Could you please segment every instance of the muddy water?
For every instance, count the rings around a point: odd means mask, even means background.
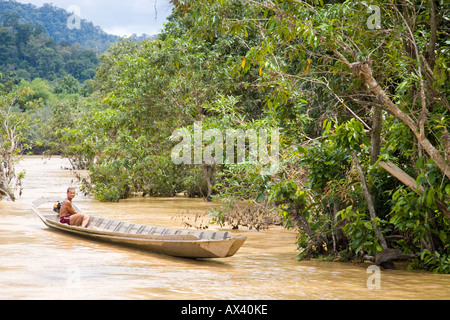
[[[85,239],[50,230],[37,218],[30,208],[29,203],[36,198],[43,196],[64,195],[67,186],[76,185],[76,180],[70,171],[60,169],[69,165],[64,159],[54,158],[27,157],[19,166],[27,172],[22,197],[14,203],[6,201],[0,202],[0,299],[264,299],[450,299],[450,276],[398,270],[381,271],[377,280],[368,282],[376,288],[369,289],[367,282],[372,273],[367,273],[367,266],[317,261],[301,262],[296,261],[295,233],[281,229],[272,229],[261,232],[244,230],[240,231],[231,230],[233,234],[244,234],[249,238],[235,256],[224,259],[192,260],[165,256]],[[78,195],[74,200],[84,212],[133,222],[182,228],[188,216],[204,212],[211,204],[198,199],[173,198],[155,199],[134,199],[113,203],[103,203]]]

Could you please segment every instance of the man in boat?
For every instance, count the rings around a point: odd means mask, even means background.
[[[69,187],[67,190],[67,198],[63,202],[60,209],[60,223],[65,223],[69,225],[77,226],[86,227],[90,219],[89,216],[80,212],[76,212],[72,205],[72,200],[75,196],[75,188]]]

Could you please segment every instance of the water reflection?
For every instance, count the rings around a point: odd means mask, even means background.
[[[249,238],[235,256],[224,259],[193,260],[166,256],[87,239],[50,230],[35,216],[28,203],[40,196],[63,195],[67,187],[76,183],[71,172],[60,168],[69,165],[65,160],[57,158],[44,160],[39,157],[28,157],[20,165],[27,171],[22,197],[16,202],[0,202],[0,299],[237,299],[450,299],[450,277],[446,275],[436,275],[425,272],[416,272],[397,270],[381,271],[381,289],[368,289],[366,283],[369,276],[365,267],[349,264],[315,261],[297,262],[296,258],[295,232],[276,228],[261,232],[231,230],[233,234],[244,234]],[[171,198],[165,199],[131,199],[115,203],[100,203],[79,194],[74,200],[84,211],[121,220],[172,227],[183,227],[183,221],[174,217],[187,210],[193,213],[202,212],[212,204],[199,199]]]

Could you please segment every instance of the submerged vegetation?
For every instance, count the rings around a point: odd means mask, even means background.
[[[326,257],[343,261],[369,259],[386,268],[392,267],[392,261],[409,259],[411,268],[422,268],[450,274],[450,159],[449,48],[450,16],[444,1],[254,1],[250,0],[198,1],[174,1],[174,12],[157,40],[137,42],[125,39],[112,45],[100,58],[101,62],[92,81],[88,80],[83,90],[68,76],[50,90],[41,82],[23,83],[33,91],[21,98],[29,104],[36,98],[42,105],[56,98],[51,114],[41,115],[46,120],[36,127],[23,125],[22,132],[35,132],[48,152],[61,154],[70,159],[76,168],[90,169],[90,176],[83,184],[84,191],[103,201],[115,201],[136,195],[173,196],[180,193],[224,201],[224,207],[213,212],[215,221],[236,226],[242,223],[236,215],[241,201],[254,203],[244,205],[246,220],[253,211],[258,220],[244,223],[258,229],[269,220],[299,230],[298,242],[299,258]],[[203,131],[230,129],[257,132],[262,128],[278,128],[279,146],[275,169],[268,172],[266,163],[247,161],[230,163],[218,157],[231,143],[204,136],[200,151],[214,153],[214,160],[176,164],[171,159],[173,148],[179,142],[174,132],[194,132],[196,122],[201,122]],[[19,111],[33,119],[40,110],[16,103]],[[12,96],[10,92],[2,94],[1,117]],[[251,150],[246,148],[246,159],[251,158]],[[1,141],[7,141],[4,127]]]

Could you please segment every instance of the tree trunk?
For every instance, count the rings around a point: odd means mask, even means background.
[[[4,172],[0,171],[0,196],[3,194],[9,197],[11,199],[9,200],[15,201],[15,197],[14,192],[10,187],[6,181],[6,179],[3,179],[3,173]],[[0,165],[1,167],[1,163]]]
[[[210,164],[206,164],[204,161],[202,164],[204,178],[205,178],[207,186],[207,193],[206,197],[207,201],[211,201],[212,189],[215,183],[215,178],[216,164],[214,163]]]
[[[355,152],[352,149],[351,154],[354,164],[356,168],[362,184],[366,200],[368,204],[370,217],[371,219],[375,234],[381,246],[384,250],[388,249],[387,243],[383,235],[377,226],[375,222],[376,216],[376,212],[370,192],[367,185],[363,170]]]
[[[324,242],[320,235],[315,235],[309,224],[307,220],[298,210],[299,209],[295,207],[291,212],[291,217],[292,215],[293,220],[297,222],[300,229],[306,233],[311,241],[311,244],[305,249],[307,253],[306,256],[308,260],[313,250],[313,246],[315,247],[315,251],[322,253],[325,251],[323,246]]]
[[[379,153],[380,153],[381,143],[382,120],[382,109],[379,107],[374,106],[373,108],[374,114],[372,120],[373,118],[371,137],[371,155],[370,153],[371,161],[371,165],[375,164],[378,159]]]
[[[415,257],[415,254],[403,254],[403,252],[399,249],[386,249],[381,253],[375,256],[375,264],[380,266],[386,269],[395,269],[395,267],[393,263],[393,261],[403,260],[407,260],[411,259]]]
[[[337,241],[336,236],[335,225],[337,224],[336,217],[336,216],[339,211],[339,201],[335,199],[333,201],[332,217],[331,221],[332,221],[331,231],[333,246],[334,255],[336,256],[338,251],[337,246]]]

